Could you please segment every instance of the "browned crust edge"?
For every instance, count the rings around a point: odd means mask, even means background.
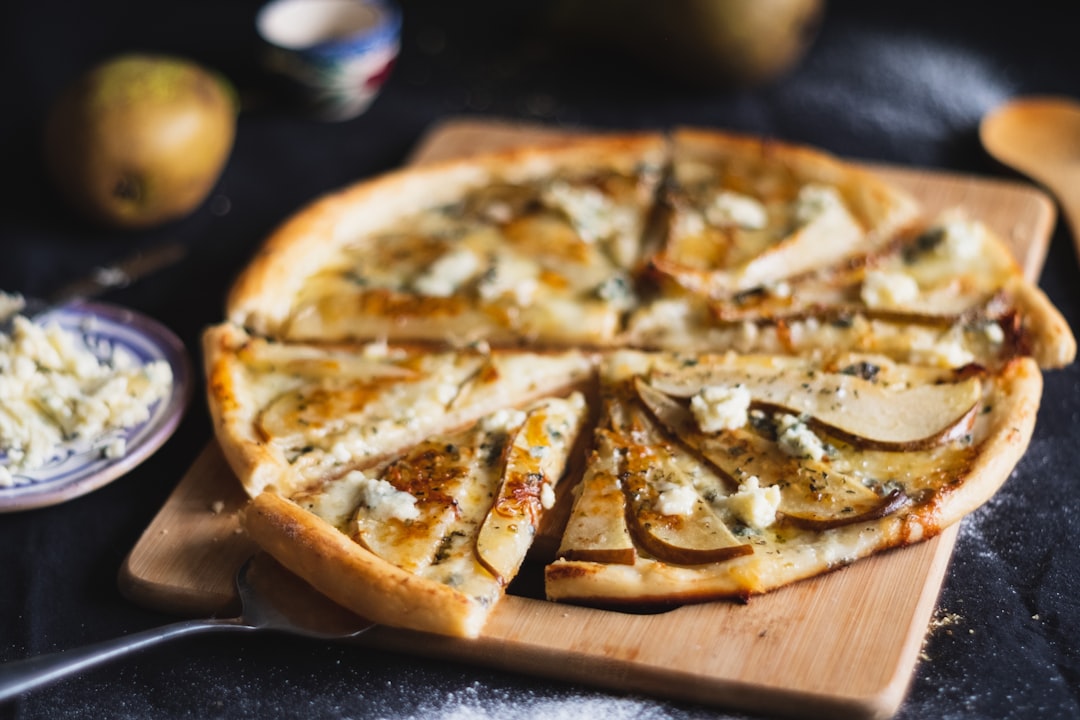
[[[205,328],[202,337],[202,345],[207,388],[207,403],[216,438],[226,460],[247,493],[253,497],[269,486],[290,487],[290,470],[287,461],[257,434],[251,409],[252,401],[246,397],[239,374],[243,370],[235,352],[249,338],[244,331],[228,323]]]
[[[377,623],[452,636],[477,637],[490,610],[464,595],[443,584],[425,579],[401,569],[376,556],[319,518],[272,492],[263,492],[254,498],[241,513],[241,524],[251,539],[287,568],[335,602]]]

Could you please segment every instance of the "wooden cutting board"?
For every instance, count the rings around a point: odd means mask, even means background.
[[[498,606],[479,640],[460,640],[380,627],[360,637],[359,644],[468,662],[613,689],[751,711],[803,717],[889,717],[898,709],[911,679],[956,538],[955,527],[933,540],[855,563],[849,567],[740,604],[725,602],[688,606],[658,614],[631,614],[550,603],[524,592],[510,595]],[[256,548],[240,531],[235,514],[246,498],[213,441],[195,461],[129,555],[118,576],[122,591],[134,601],[168,612],[189,616],[235,612],[238,606],[231,582],[236,569]],[[961,206],[1006,237],[1031,279],[1039,274],[1056,217],[1054,205],[1045,194],[1028,185],[930,171],[874,166],[883,176],[917,194],[930,213]],[[419,163],[528,142],[556,141],[565,131],[479,120],[451,120],[435,128],[418,147],[410,162]],[[539,575],[540,567],[525,567],[522,576]]]

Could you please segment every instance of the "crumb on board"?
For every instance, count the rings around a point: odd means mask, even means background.
[[[217,500],[210,504],[210,509],[212,513],[216,515],[221,513],[225,509],[225,504],[223,500]]]
[[[953,634],[952,626],[957,624],[963,622],[963,617],[959,614],[939,609],[931,619],[928,624],[928,630],[924,639],[922,648],[920,652],[920,660],[927,661],[931,659],[926,650],[927,643],[934,633],[943,629],[948,636]],[[967,634],[974,635],[974,629],[969,629]]]

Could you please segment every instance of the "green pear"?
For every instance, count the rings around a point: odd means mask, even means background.
[[[131,54],[112,58],[84,72],[54,100],[46,120],[44,137],[46,168],[63,196],[84,216],[106,226],[127,229],[144,229],[184,217],[202,204],[219,179],[232,150],[236,129],[237,105],[230,84],[218,74],[188,59],[167,56]]]

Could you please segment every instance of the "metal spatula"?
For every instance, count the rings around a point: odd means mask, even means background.
[[[159,643],[186,636],[210,632],[278,631],[311,638],[341,640],[352,638],[373,627],[373,623],[342,608],[316,592],[294,575],[288,572],[267,555],[256,555],[241,566],[235,579],[242,607],[241,615],[231,618],[192,619],[146,630],[83,647],[0,664],[0,702]]]

